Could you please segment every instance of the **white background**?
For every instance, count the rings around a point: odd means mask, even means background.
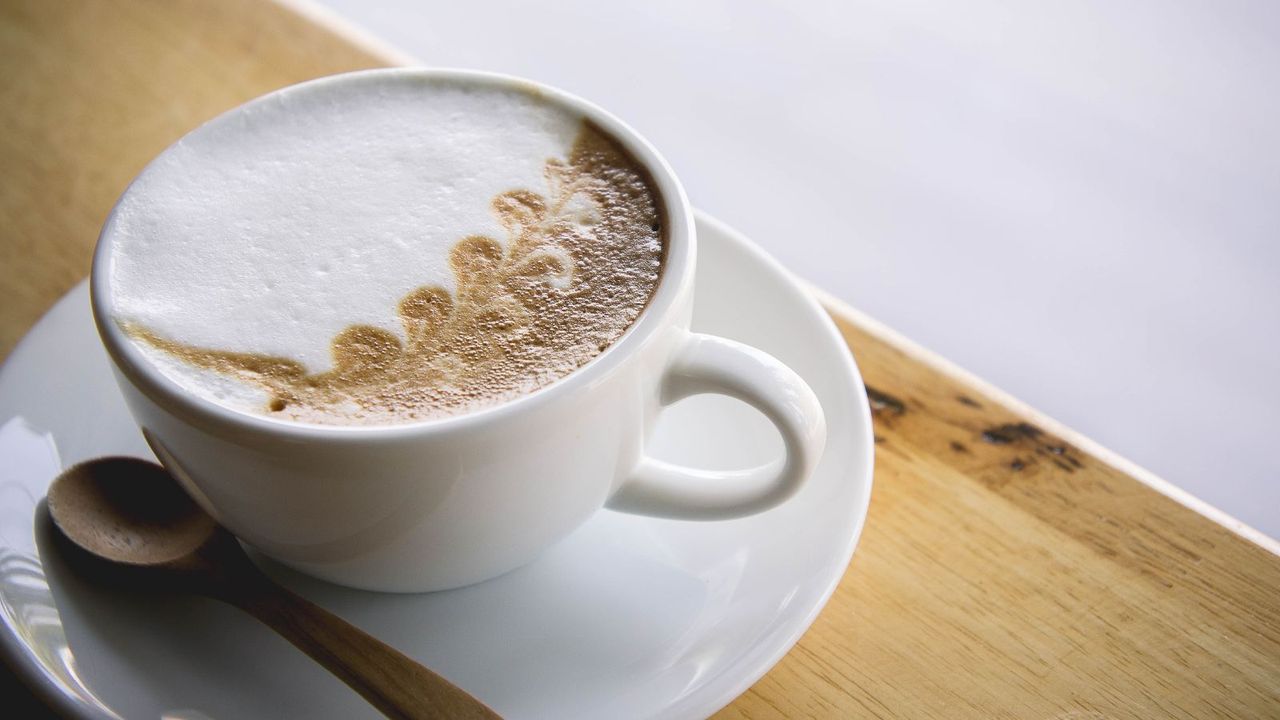
[[[665,153],[697,206],[740,229],[804,277],[1015,395],[1275,538],[1280,529],[1280,3],[1168,0],[925,3],[899,2],[630,2],[442,2],[326,0],[337,13],[429,65],[479,68],[526,76],[590,98],[628,121]]]

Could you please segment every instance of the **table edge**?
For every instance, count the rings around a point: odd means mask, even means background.
[[[1128,458],[1050,416],[945,357],[934,352],[832,294],[802,279],[800,281],[834,319],[848,322],[938,373],[989,397],[1012,412],[1070,443],[1112,468],[1228,530],[1238,537],[1280,557],[1280,540],[1271,537],[1217,507],[1181,488]]]

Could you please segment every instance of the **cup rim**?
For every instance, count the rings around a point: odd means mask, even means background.
[[[410,67],[363,70],[327,76],[284,87],[232,108],[195,128],[160,153],[164,154],[190,136],[231,120],[249,108],[285,95],[350,83],[434,81],[519,89],[556,102],[601,126],[645,167],[661,195],[667,230],[663,273],[644,310],[619,338],[585,364],[533,392],[460,414],[401,423],[373,425],[330,425],[279,419],[225,406],[186,390],[151,364],[111,317],[111,240],[121,200],[133,191],[134,185],[151,170],[154,159],[138,174],[113,205],[100,233],[92,262],[90,278],[90,298],[95,323],[107,352],[124,378],[153,402],[187,422],[209,429],[236,433],[247,432],[285,440],[366,441],[456,431],[530,411],[605,378],[660,330],[682,291],[692,280],[696,255],[693,218],[685,191],[667,162],[647,140],[620,119],[593,103],[563,90],[517,76],[483,71],[445,68]]]

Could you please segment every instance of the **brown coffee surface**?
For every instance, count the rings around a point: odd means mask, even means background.
[[[292,358],[192,346],[164,337],[136,323],[123,326],[128,335],[192,365],[226,374],[265,390],[270,398],[261,411],[270,416],[320,424],[392,424],[455,415],[509,400],[542,388],[590,361],[620,338],[646,307],[662,275],[666,232],[661,201],[647,172],[616,140],[585,120],[566,159],[547,159],[545,193],[516,188],[494,197],[490,206],[507,233],[506,243],[479,234],[460,239],[450,250],[449,262],[457,285],[454,294],[439,286],[422,286],[403,297],[396,308],[404,337],[371,325],[351,325],[331,340],[333,368],[316,374]]]

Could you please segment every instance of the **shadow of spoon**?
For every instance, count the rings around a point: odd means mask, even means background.
[[[161,466],[138,459],[117,457],[93,460],[68,468],[51,483],[46,501],[53,523],[68,546],[67,560],[73,567],[100,580],[133,588],[152,588],[206,595],[240,608],[266,624],[350,686],[390,718],[499,718],[494,711],[444,678],[341,619],[274,583],[253,564],[234,537],[195,504]]]

